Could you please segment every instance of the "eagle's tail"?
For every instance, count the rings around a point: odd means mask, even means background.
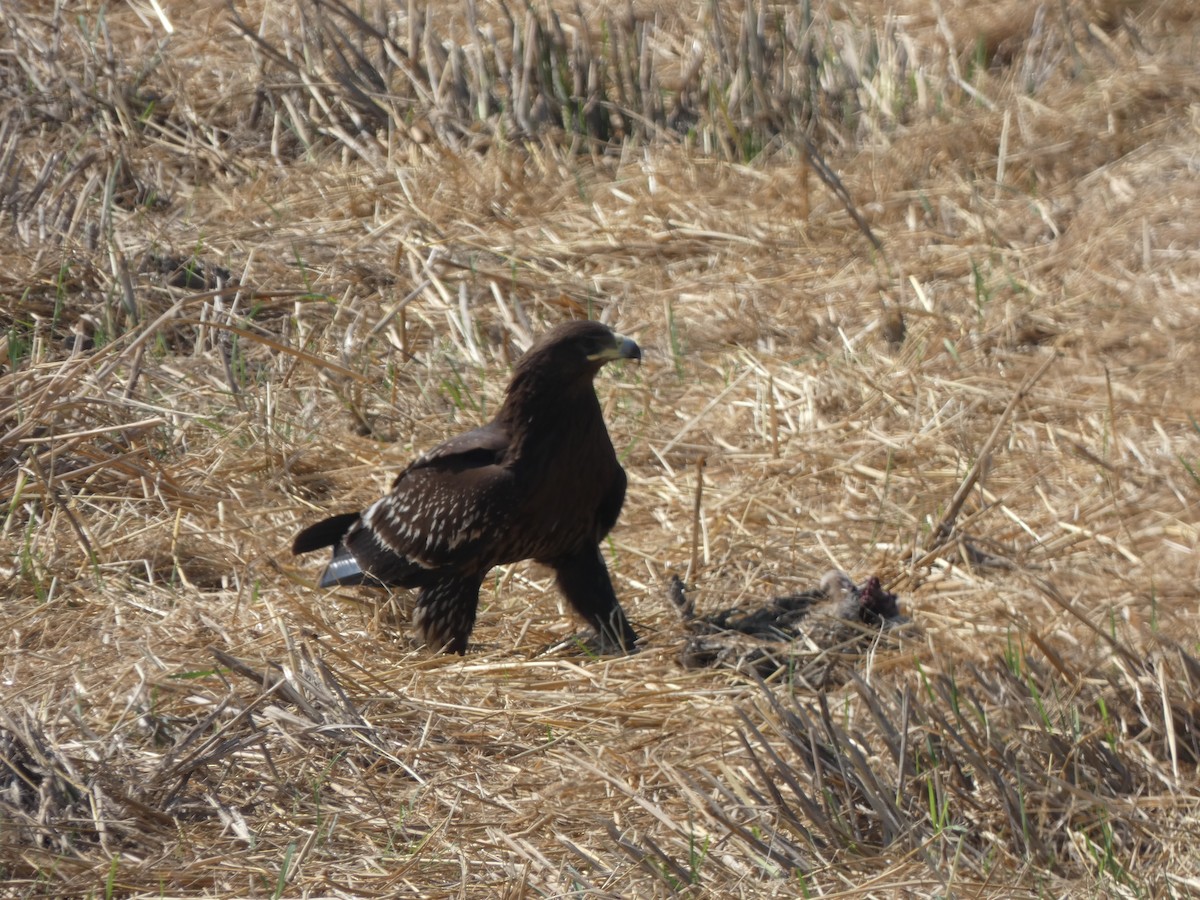
[[[336,545],[345,535],[349,528],[360,518],[359,513],[348,513],[327,518],[304,529],[294,539],[292,552],[297,555],[325,547]]]
[[[329,546],[333,547],[332,557],[319,580],[320,587],[349,586],[380,583],[364,572],[355,558],[342,541],[350,527],[361,518],[358,513],[347,513],[325,519],[301,531],[294,540],[292,549],[294,554],[301,554]]]
[[[324,570],[319,585],[323,588],[336,586],[379,585],[378,580],[363,572],[358,562],[352,554],[346,549],[345,545],[339,542],[335,546],[331,560]]]

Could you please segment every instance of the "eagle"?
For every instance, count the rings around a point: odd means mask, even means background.
[[[490,568],[530,558],[553,569],[559,590],[574,610],[597,632],[601,648],[629,652],[638,638],[619,604],[599,545],[618,521],[628,482],[608,435],[592,380],[609,360],[642,359],[638,344],[596,321],[574,320],[547,331],[517,362],[501,407],[492,422],[448,440],[416,459],[396,477],[389,492],[363,511],[334,515],[304,529],[293,540],[294,555],[332,546],[332,554],[319,586],[357,585],[418,590],[413,625],[427,647],[464,655],[475,622],[480,588]]]

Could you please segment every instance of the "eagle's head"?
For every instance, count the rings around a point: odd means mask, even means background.
[[[550,379],[563,386],[578,381],[589,382],[606,362],[619,359],[641,359],[641,350],[633,340],[617,333],[603,323],[587,320],[574,320],[557,326],[539,338],[516,365],[513,382],[514,386],[529,375],[539,381]]]

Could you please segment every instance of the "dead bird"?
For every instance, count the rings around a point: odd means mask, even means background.
[[[686,596],[683,582],[673,575],[667,591],[691,634],[682,650],[682,663],[687,667],[727,667],[771,677],[786,669],[794,680],[806,681],[815,687],[829,687],[851,662],[888,632],[909,622],[900,612],[897,594],[885,590],[877,576],[871,576],[859,585],[844,571],[832,570],[823,575],[819,588],[769,599],[763,606],[750,608],[736,607],[697,617],[692,603]]]

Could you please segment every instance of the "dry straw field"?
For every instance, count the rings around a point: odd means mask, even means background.
[[[589,0],[585,3],[145,0],[63,3],[10,0],[0,5],[0,886],[2,896],[834,897],[1200,896],[1200,352],[1200,10],[1192,0],[810,0]],[[582,645],[546,571],[527,563],[493,571],[466,657],[432,655],[412,639],[409,597],[315,588],[319,565],[288,552],[299,526],[370,502],[414,454],[494,413],[515,357],[547,326],[583,315],[605,319],[643,345],[644,363],[608,366],[596,384],[630,486],[624,514],[603,550],[644,645],[631,657],[597,657]],[[797,639],[777,672],[683,665],[687,634],[666,588],[676,573],[703,614],[811,588],[832,567],[896,591],[910,626],[838,647]]]

